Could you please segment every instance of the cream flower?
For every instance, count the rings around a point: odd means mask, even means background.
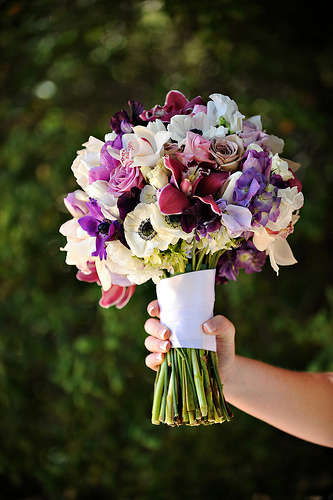
[[[88,177],[90,169],[95,167],[100,166],[100,151],[104,143],[98,139],[90,135],[88,142],[84,143],[83,145],[85,149],[77,151],[77,156],[72,164],[71,168],[78,183],[86,192],[89,187],[89,181]]]
[[[142,270],[135,271],[131,271],[128,276],[131,282],[138,285],[142,284],[151,279],[156,285],[159,281],[160,281],[164,274],[162,270],[157,269],[151,265],[147,264]]]
[[[141,190],[140,197],[140,202],[146,204],[154,203],[157,201],[156,192],[157,190],[152,186],[148,184]]]
[[[217,198],[220,198],[228,202],[228,204],[232,204],[233,202],[233,193],[235,186],[236,182],[240,177],[243,173],[241,171],[237,171],[233,173],[232,173],[224,183],[217,195]]]
[[[153,168],[146,166],[141,167],[141,172],[146,181],[152,186],[156,189],[160,189],[164,187],[169,181],[170,172],[165,166],[162,158],[157,161],[155,168]]]
[[[59,232],[67,238],[67,244],[61,250],[67,252],[66,259],[66,263],[69,265],[74,265],[79,269],[85,272],[89,271],[87,264],[88,260],[93,261],[95,258],[90,256],[95,250],[95,240],[89,236],[87,232],[82,229],[78,222],[79,218],[74,218],[61,225]]]
[[[206,254],[211,253],[213,254],[218,251],[231,248],[231,240],[226,227],[222,225],[217,231],[209,233],[208,237],[202,237],[198,243],[197,246],[198,249],[206,249]]]
[[[159,211],[158,204],[149,204],[139,203],[132,212],[131,212],[125,217],[124,224],[125,238],[134,255],[138,257],[146,257],[152,254],[156,247],[160,250],[167,250],[169,244],[174,244],[177,242],[177,238],[170,234],[160,230],[153,222],[153,214]]]

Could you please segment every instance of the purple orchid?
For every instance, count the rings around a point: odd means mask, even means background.
[[[96,249],[92,254],[92,256],[98,257],[102,260],[107,258],[105,242],[114,240],[120,227],[119,221],[106,219],[98,205],[96,200],[92,199],[88,202],[85,202],[89,210],[88,215],[81,217],[78,221],[82,229],[88,233],[92,237],[96,237]]]
[[[221,211],[213,198],[229,175],[229,172],[213,172],[202,169],[198,166],[194,174],[177,160],[169,157],[165,161],[165,166],[172,171],[172,176],[169,184],[162,188],[158,194],[158,201],[161,212],[166,215],[181,214],[181,225],[183,230],[188,233],[202,225],[204,221],[207,223],[211,222],[215,227],[217,223],[216,220],[216,215],[221,215]]]

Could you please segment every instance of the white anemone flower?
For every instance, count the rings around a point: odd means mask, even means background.
[[[207,103],[207,115],[209,118],[212,125],[216,126],[221,125],[220,119],[223,118],[230,128],[231,132],[237,133],[242,131],[242,123],[245,116],[240,113],[237,106],[236,102],[230,99],[230,97],[215,93],[209,96],[212,100]]]
[[[108,151],[112,156],[120,161],[129,163],[133,166],[141,167],[144,166],[152,167],[156,165],[157,161],[161,158],[164,153],[164,144],[170,139],[170,133],[165,128],[156,132],[145,126],[138,125],[138,126],[133,127],[133,133],[124,134],[122,137],[123,149],[119,151],[109,146]]]
[[[160,210],[156,204],[152,204],[139,203],[132,212],[128,213],[124,221],[125,238],[134,255],[141,258],[150,256],[154,251],[155,247],[162,251],[167,250],[169,244],[175,244],[179,240],[169,233],[162,231],[153,223],[153,214]]]
[[[168,129],[171,135],[171,139],[178,142],[179,147],[185,144],[186,140],[187,132],[191,131],[200,135],[205,139],[210,139],[216,135],[216,128],[211,125],[207,114],[203,112],[199,112],[193,116],[189,115],[176,115],[172,117],[170,122],[168,126]]]
[[[165,215],[161,213],[158,206],[155,206],[158,208],[152,214],[151,220],[154,227],[159,227],[159,234],[165,234],[167,237],[185,240],[188,244],[193,238],[195,233],[187,233],[181,229],[181,217],[179,214]]]

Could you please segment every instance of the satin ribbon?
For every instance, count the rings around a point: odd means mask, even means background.
[[[202,326],[204,322],[213,317],[214,313],[215,291],[215,269],[210,269],[181,274],[161,280],[156,286],[156,291],[160,309],[160,321],[171,330],[170,340],[173,347],[195,348],[216,351],[216,340],[215,336],[207,335],[203,330]]]

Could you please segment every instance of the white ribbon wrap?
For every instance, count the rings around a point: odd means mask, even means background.
[[[171,330],[170,340],[173,347],[195,348],[216,351],[216,340],[215,336],[207,335],[203,330],[202,326],[204,322],[213,317],[215,297],[215,269],[209,269],[186,273],[163,279],[156,286],[157,298],[159,303],[160,311],[160,321]]]

